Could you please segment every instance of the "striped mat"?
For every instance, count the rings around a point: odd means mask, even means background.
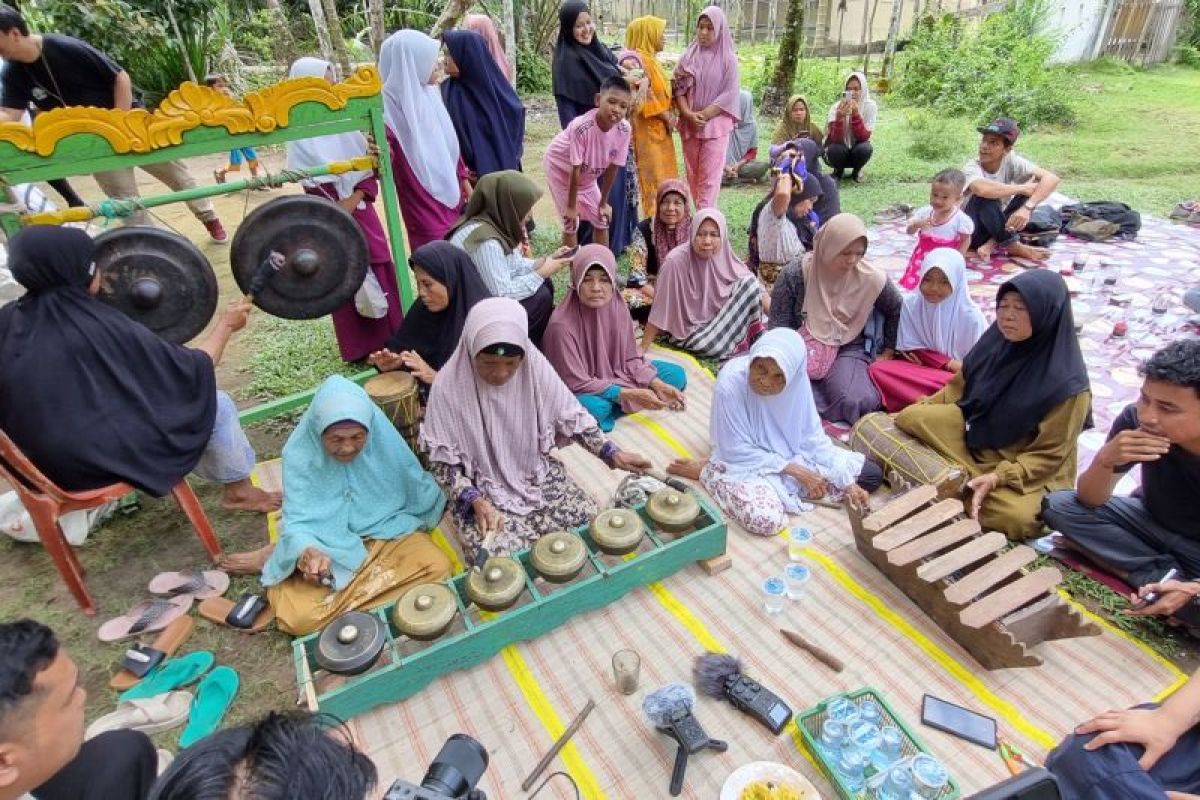
[[[590,697],[598,707],[548,771],[567,770],[585,798],[666,798],[675,744],[654,730],[640,711],[644,695],[667,682],[690,681],[692,660],[707,649],[739,654],[748,670],[799,712],[834,692],[870,686],[878,690],[969,792],[1007,777],[998,755],[919,725],[921,696],[927,692],[998,718],[1002,733],[1036,761],[1079,721],[1099,711],[1162,696],[1186,679],[1173,665],[1106,625],[1103,636],[1054,642],[1039,647],[1044,667],[987,672],[856,552],[845,515],[822,508],[797,519],[816,534],[807,558],[814,574],[805,597],[771,620],[762,611],[758,585],[765,576],[780,573],[787,560],[786,545],[780,538],[757,538],[730,524],[729,551],[735,567],[711,578],[696,565],[600,610],[576,618],[541,638],[515,645],[478,667],[444,676],[415,697],[365,714],[350,722],[353,733],[378,766],[385,787],[395,776],[416,782],[447,736],[463,731],[485,743],[492,761],[479,786],[493,799],[526,797],[519,783]],[[777,738],[727,704],[701,698],[696,714],[711,736],[729,741],[727,753],[703,752],[690,760],[683,797],[713,799],[732,770],[755,759],[784,762],[808,776],[828,798],[835,796],[801,748],[794,725]],[[682,364],[689,373],[688,411],[634,415],[619,422],[613,437],[622,447],[638,450],[662,467],[676,456],[706,456],[713,377],[685,355],[664,351],[655,355]],[[620,478],[576,445],[560,453],[571,475],[604,506]],[[624,697],[613,689],[610,660],[615,650],[632,647],[642,658],[640,689]],[[843,657],[847,669],[837,675],[781,639],[780,625],[794,628]],[[570,785],[559,776],[538,797],[574,798]]]

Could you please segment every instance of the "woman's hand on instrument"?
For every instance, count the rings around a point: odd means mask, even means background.
[[[649,387],[666,405],[670,410],[681,411],[685,409],[686,405],[686,401],[684,393],[680,390],[666,383],[660,379],[656,378],[650,383]]]
[[[320,584],[322,576],[329,573],[331,569],[331,561],[330,557],[315,547],[307,547],[301,554],[297,562],[297,569],[305,581],[316,584]]]
[[[1163,582],[1143,585],[1138,591],[1130,596],[1131,603],[1138,603],[1148,594],[1152,592],[1159,594],[1158,599],[1144,608],[1130,609],[1125,612],[1130,615],[1147,616],[1169,616],[1191,603],[1200,592],[1200,583],[1193,581],[1168,580]]]
[[[999,476],[992,471],[972,479],[966,485],[973,493],[970,508],[970,517],[978,520],[984,501],[988,494],[998,486],[1000,481]]]
[[[393,352],[385,348],[384,349],[372,352],[368,355],[367,362],[371,365],[375,367],[381,372],[393,371],[401,369],[404,365],[404,361],[402,355]]]
[[[248,322],[248,318],[253,307],[253,304],[251,300],[244,297],[230,303],[222,317],[221,322],[226,327],[232,332],[236,332],[242,330]]]
[[[399,356],[403,364],[413,375],[417,379],[431,386],[437,373],[416,351],[409,351],[403,351]]]
[[[1084,750],[1093,751],[1110,744],[1126,743],[1140,745],[1145,749],[1138,762],[1142,769],[1148,770],[1173,748],[1182,732],[1160,708],[1151,710],[1141,709],[1109,710],[1078,726],[1075,730],[1076,735],[1099,734],[1084,746]]]
[[[480,531],[485,537],[499,532],[503,529],[504,521],[503,514],[485,497],[478,497],[472,504],[476,524]]]
[[[856,482],[847,487],[843,491],[846,501],[861,512],[868,512],[870,509],[870,497],[867,491]]]
[[[653,467],[651,462],[641,454],[628,451],[618,450],[611,458],[611,465],[613,469],[618,469],[637,474],[641,474]]]
[[[829,485],[825,478],[814,471],[797,464],[789,464],[784,470],[784,474],[789,475],[801,485],[805,492],[806,497],[816,500],[823,498],[828,493]]]

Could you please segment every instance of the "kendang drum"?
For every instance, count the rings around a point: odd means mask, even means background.
[[[403,371],[392,371],[382,373],[367,380],[364,385],[364,389],[372,400],[383,412],[401,434],[414,454],[418,453],[417,445],[421,411],[418,383],[411,373]]]
[[[893,490],[907,489],[922,485],[938,486],[943,497],[960,492],[965,475],[958,465],[948,460],[916,438],[898,428],[890,415],[881,411],[863,416],[852,428],[849,441],[851,449],[870,457],[883,466],[889,484]]]

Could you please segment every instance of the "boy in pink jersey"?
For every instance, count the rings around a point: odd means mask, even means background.
[[[596,97],[597,108],[574,119],[552,141],[543,157],[543,168],[550,191],[563,223],[563,244],[574,247],[577,243],[577,232],[580,218],[592,224],[595,243],[607,245],[612,209],[605,201],[608,196],[618,168],[627,162],[632,128],[626,119],[631,101],[631,91],[622,77],[611,76],[602,83]]]

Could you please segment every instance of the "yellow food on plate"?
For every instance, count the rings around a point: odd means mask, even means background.
[[[772,783],[767,781],[755,781],[747,786],[740,796],[740,800],[803,800],[805,794],[789,785]]]

